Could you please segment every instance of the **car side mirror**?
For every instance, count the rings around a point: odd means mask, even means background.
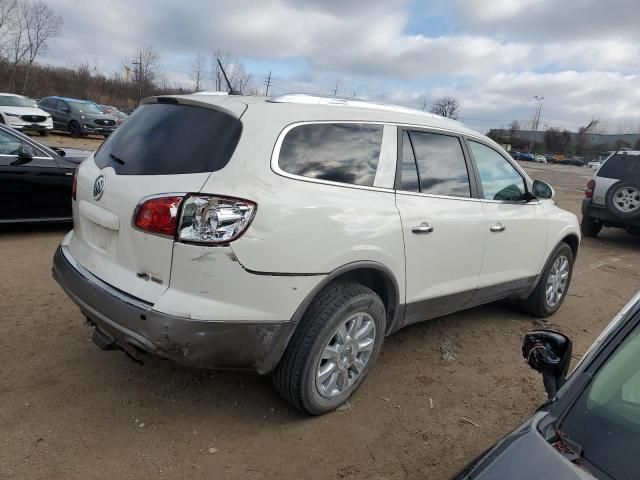
[[[543,181],[539,180],[534,180],[532,187],[532,195],[537,198],[544,199],[551,199],[555,197],[555,192],[553,188],[547,183]]]
[[[572,351],[572,342],[567,336],[551,330],[535,330],[527,333],[524,338],[522,349],[522,353],[525,360],[531,368],[542,373],[543,377],[544,386],[550,400],[556,396],[558,390],[565,383],[571,359]]]
[[[14,165],[20,165],[28,163],[36,156],[34,149],[28,145],[22,144],[17,148],[17,153],[18,159],[10,164]]]

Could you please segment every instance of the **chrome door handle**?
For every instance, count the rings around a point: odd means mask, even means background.
[[[499,232],[503,232],[506,228],[505,226],[500,223],[496,223],[498,224],[493,225],[490,227],[490,231],[495,233]]]
[[[434,230],[432,226],[427,222],[423,222],[419,225],[416,225],[411,228],[412,232],[417,234],[426,233],[430,233]]]

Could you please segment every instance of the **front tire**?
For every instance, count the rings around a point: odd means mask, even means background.
[[[596,237],[600,232],[603,226],[603,224],[590,217],[583,216],[581,222],[581,232],[584,236],[589,237]]]
[[[75,121],[71,121],[68,127],[69,132],[71,136],[77,138],[77,137],[81,137],[83,134],[81,127],[79,123]]]
[[[287,402],[297,409],[312,415],[319,415],[335,409],[347,400],[358,388],[377,359],[384,340],[386,321],[385,307],[379,296],[369,288],[353,282],[336,282],[325,287],[313,301],[301,320],[273,376],[275,388]]]
[[[39,135],[43,137],[44,137],[48,136],[50,132],[49,131],[41,130],[40,132],[39,130]]]
[[[567,243],[561,242],[550,256],[534,291],[525,299],[521,303],[521,307],[528,313],[536,317],[545,318],[555,313],[561,306],[567,294],[571,282],[574,259],[573,252]]]

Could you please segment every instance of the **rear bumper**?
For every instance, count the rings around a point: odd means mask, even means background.
[[[151,353],[189,367],[251,370],[260,373],[268,373],[277,365],[295,328],[296,322],[289,321],[264,323],[233,321],[202,321],[164,314],[153,310],[153,305],[131,296],[103,282],[78,264],[71,255],[67,247],[63,245],[56,251],[53,262],[53,277],[97,329],[96,342],[104,349],[115,346],[138,358],[141,352]]]
[[[618,217],[611,213],[607,207],[593,203],[591,198],[584,198],[582,204],[582,215],[599,221],[607,226],[619,227],[623,228],[631,226],[632,227],[640,227],[640,218],[632,219],[623,219]]]

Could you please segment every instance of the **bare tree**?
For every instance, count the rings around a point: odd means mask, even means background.
[[[435,114],[448,118],[456,119],[458,114],[459,104],[458,100],[452,96],[445,96],[436,100],[432,103],[430,111]]]
[[[586,125],[578,129],[578,134],[576,140],[576,146],[575,148],[576,154],[583,154],[590,142],[589,134],[592,133],[597,126],[600,120],[592,118],[590,122]]]
[[[133,67],[133,79],[137,86],[138,90],[138,102],[144,97],[144,93],[149,89],[158,76],[158,67],[159,57],[152,45],[148,45],[140,48],[135,57],[132,63]]]
[[[511,141],[516,137],[517,133],[521,128],[520,122],[516,119],[515,119],[510,123],[509,128],[509,140]]]
[[[11,73],[8,82],[8,87],[15,92],[16,86],[16,80],[18,67],[29,51],[29,47],[27,39],[25,19],[17,3],[15,8],[9,16],[7,21],[8,39],[8,49],[10,57],[11,67]]]
[[[26,42],[27,52],[25,56],[27,60],[27,64],[23,87],[23,94],[26,92],[30,70],[39,52],[46,49],[49,41],[53,38],[59,36],[62,30],[63,22],[62,17],[58,15],[43,1],[39,1],[34,3],[24,2],[20,4],[20,14],[23,18],[24,25],[26,36]]]
[[[201,90],[204,81],[206,77],[206,61],[205,57],[202,53],[198,52],[195,56],[192,62],[191,67],[191,77],[194,82],[194,87],[196,92]]]
[[[0,0],[0,58],[3,58],[8,52],[10,26],[13,19],[13,15],[15,15],[17,2],[16,0]]]

